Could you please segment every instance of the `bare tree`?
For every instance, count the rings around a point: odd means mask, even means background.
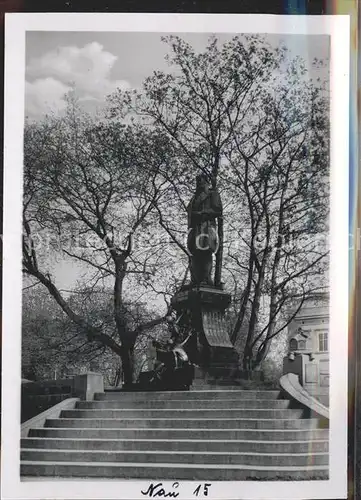
[[[288,323],[279,320],[291,304],[301,306],[307,296],[324,288],[327,268],[327,246],[318,239],[327,235],[328,200],[328,106],[327,79],[321,61],[314,60],[309,68],[299,57],[292,58],[284,45],[274,47],[258,35],[235,37],[221,46],[214,37],[203,53],[196,53],[191,46],[178,37],[167,37],[163,40],[172,48],[172,55],[168,57],[170,73],[156,72],[145,81],[143,92],[137,95],[121,92],[115,93],[110,100],[112,118],[124,116],[118,111],[128,108],[138,120],[164,132],[170,140],[176,157],[171,174],[174,197],[178,202],[178,209],[183,211],[189,196],[189,178],[197,171],[205,171],[222,193],[225,204],[225,233],[232,242],[223,241],[223,224],[219,225],[220,248],[216,258],[215,283],[220,286],[222,259],[225,263],[227,282],[235,288],[238,311],[232,334],[234,342],[247,323],[247,336],[244,355],[244,368],[248,370],[257,367],[267,354],[271,341]],[[169,208],[158,204],[159,222],[184,252],[181,244],[184,232],[178,218],[170,217]]]
[[[176,175],[178,182],[185,172],[185,181],[189,180],[189,171],[199,170],[205,172],[210,178],[213,185],[217,185],[220,169],[225,167],[225,152],[233,138],[234,130],[247,120],[251,107],[254,103],[261,84],[265,84],[271,80],[273,71],[281,66],[285,54],[286,48],[273,49],[264,42],[260,44],[259,36],[247,36],[242,43],[237,37],[219,48],[216,38],[212,38],[204,53],[197,54],[191,46],[178,37],[170,36],[162,39],[172,47],[172,55],[167,58],[171,67],[176,68],[177,72],[166,74],[162,72],[156,72],[144,82],[144,94],[134,99],[133,95],[121,92],[112,96],[112,115],[116,116],[126,103],[140,116],[152,119],[154,124],[166,132],[172,140],[174,148],[177,148],[181,166]],[[223,225],[221,220],[219,226],[219,235],[220,243],[216,258],[215,284],[220,286],[223,251]]]
[[[305,70],[298,60],[297,65],[291,64],[284,76],[284,82],[271,92],[264,91],[262,105],[255,115],[248,133],[241,136],[235,131],[233,144],[227,153],[230,167],[227,178],[229,184],[234,184],[233,194],[244,206],[247,219],[243,219],[240,231],[236,229],[238,240],[243,242],[242,255],[230,251],[228,255],[240,269],[247,271],[247,279],[243,290],[239,314],[233,330],[233,340],[235,340],[245,318],[246,310],[250,311],[244,358],[245,370],[258,366],[266,356],[272,339],[283,329],[297,312],[306,298],[326,287],[325,279],[328,263],[328,247],[327,243],[329,194],[328,183],[329,172],[328,137],[328,103],[320,88],[307,80],[302,82],[302,88],[297,83]],[[268,315],[258,333],[260,302],[266,295],[268,303]],[[285,323],[277,326],[277,320],[284,309],[295,303],[294,312]]]
[[[121,357],[125,383],[132,383],[132,355],[136,338],[139,333],[163,321],[161,316],[141,324],[130,321],[125,297],[132,289],[132,280],[139,274],[152,276],[155,264],[152,251],[143,245],[135,246],[133,241],[145,228],[151,213],[163,194],[163,183],[159,175],[159,168],[168,162],[169,151],[167,141],[159,134],[132,125],[125,126],[109,123],[97,123],[80,112],[74,99],[70,97],[65,116],[60,118],[48,117],[44,122],[27,125],[25,131],[25,163],[23,224],[24,228],[23,261],[24,273],[43,284],[62,309],[88,340],[111,349]],[[82,314],[75,310],[56,285],[54,277],[46,271],[50,257],[58,250],[75,262],[75,272],[82,271],[89,288],[113,286],[113,304],[114,332],[106,332],[101,322],[95,318],[90,322]],[[44,241],[52,246],[49,253],[44,246]]]
[[[231,337],[235,343],[241,334],[246,336],[243,364],[246,370],[254,369],[265,359],[272,341],[287,324],[284,313],[291,305],[297,310],[310,295],[323,289],[327,282],[327,245],[318,238],[328,233],[328,100],[326,80],[321,61],[315,61],[308,68],[300,58],[292,59],[285,46],[272,46],[259,36],[234,37],[222,46],[213,38],[204,52],[198,55],[192,47],[177,37],[165,38],[172,50],[169,74],[157,72],[145,80],[143,92],[117,92],[109,98],[109,115],[100,121],[80,113],[75,101],[70,97],[65,116],[27,125],[25,133],[24,226],[24,272],[37,282],[42,283],[82,334],[93,343],[109,348],[121,357],[126,383],[132,382],[132,360],[137,337],[141,351],[141,334],[161,323],[165,316],[154,314],[161,297],[165,312],[170,306],[170,296],[186,274],[189,256],[186,244],[187,229],[185,211],[193,189],[193,179],[196,173],[205,172],[222,195],[225,217],[219,228],[220,247],[216,256],[215,283],[220,286],[223,278],[234,293],[235,319]],[[50,256],[57,255],[57,248],[75,267],[90,291],[113,288],[113,331],[108,330],[97,318],[89,319],[69,302],[47,270],[51,267]],[[153,301],[152,313],[131,318],[141,303],[148,312]],[[46,253],[39,243],[43,241],[51,235],[51,251]],[[141,234],[142,244],[135,242]]]
[[[109,385],[113,385],[115,375],[120,366],[119,357],[104,345],[89,341],[85,336],[81,335],[76,324],[64,313],[45,288],[38,283],[23,290],[22,315],[22,371],[23,377],[33,380],[55,378],[63,378],[76,374],[85,369],[102,372]],[[95,320],[102,323],[103,331],[111,333],[114,328],[112,309],[112,290],[99,291],[95,294],[93,290],[79,289],[67,296],[67,301],[73,309],[85,317],[87,322],[91,323]]]

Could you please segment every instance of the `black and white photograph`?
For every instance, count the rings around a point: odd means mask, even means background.
[[[4,498],[92,498],[335,498],[346,498],[347,370],[347,197],[348,77],[347,46],[348,24],[344,17],[274,16],[91,15],[8,15],[5,103],[5,139],[4,292],[10,310],[4,307],[3,468],[11,473]]]

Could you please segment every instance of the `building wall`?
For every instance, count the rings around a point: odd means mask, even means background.
[[[329,341],[328,337],[329,329],[329,316],[328,299],[325,295],[322,299],[308,301],[289,325],[288,329],[289,349],[289,353],[284,362],[284,373],[290,372],[298,374],[301,383],[309,393],[313,395],[323,403],[328,405],[329,399]],[[305,334],[308,338],[303,338]],[[292,352],[294,356],[290,355]]]

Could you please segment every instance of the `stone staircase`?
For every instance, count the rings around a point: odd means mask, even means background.
[[[79,401],[74,410],[63,410],[58,419],[47,419],[44,428],[30,429],[28,437],[21,439],[21,474],[25,480],[28,476],[87,478],[198,480],[239,480],[256,479],[267,480],[328,479],[328,428],[321,429],[319,419],[306,419],[302,408],[293,408],[288,400],[280,399],[280,391],[257,391],[228,388],[218,389],[212,388],[185,392],[108,392],[96,394],[93,401]]]

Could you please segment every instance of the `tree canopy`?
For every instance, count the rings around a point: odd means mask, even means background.
[[[205,52],[198,53],[178,36],[163,39],[172,48],[168,73],[156,72],[148,77],[140,91],[118,91],[109,97],[107,114],[100,118],[85,115],[70,95],[65,116],[48,117],[39,123],[26,124],[25,134],[24,235],[24,272],[42,283],[87,340],[105,346],[120,355],[127,382],[132,380],[132,359],[137,335],[161,322],[169,310],[169,297],[186,277],[189,254],[186,247],[187,222],[185,209],[192,193],[196,173],[206,172],[221,193],[224,207],[224,224],[221,249],[216,258],[216,280],[232,292],[234,314],[230,334],[236,344],[241,334],[246,337],[243,355],[244,368],[253,370],[265,359],[272,341],[284,328],[306,298],[327,287],[328,250],[327,245],[329,193],[329,111],[327,80],[321,61],[313,61],[309,68],[300,58],[292,58],[286,46],[272,47],[263,37],[251,35],[234,38],[220,46],[216,38],[211,38]],[[90,319],[74,309],[55,284],[55,278],[48,273],[48,256],[36,249],[31,236],[43,232],[53,235],[58,245],[50,250],[77,263],[76,269],[82,269],[89,289],[113,288],[112,331],[107,331],[96,317]],[[135,320],[128,315],[142,303],[143,316]],[[75,236],[87,245],[68,244]]]

